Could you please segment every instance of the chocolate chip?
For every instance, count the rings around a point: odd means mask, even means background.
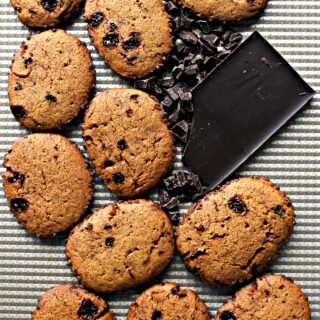
[[[45,98],[48,102],[53,103],[57,102],[57,98],[54,96],[50,94],[49,94],[45,96]]]
[[[113,46],[117,46],[119,42],[119,35],[117,34],[108,34],[104,36],[102,40],[104,46],[108,47]]]
[[[123,150],[127,148],[127,145],[125,140],[123,139],[122,139],[118,141],[117,145],[120,150]]]
[[[241,214],[247,211],[247,207],[246,204],[237,196],[233,196],[235,197],[230,198],[228,202],[228,207],[232,210],[238,214]]]
[[[97,27],[102,22],[104,18],[104,14],[101,12],[95,12],[97,13],[93,13],[88,21],[87,21],[89,25],[94,26],[92,27]]]
[[[24,175],[17,172],[13,172],[9,178],[8,177],[8,182],[11,183],[16,183],[18,180],[21,186],[22,186],[24,182],[25,178],[25,176]]]
[[[29,205],[28,201],[22,198],[15,198],[10,201],[10,206],[13,212],[17,213],[21,213],[27,210],[29,206]]]
[[[223,311],[221,315],[220,316],[220,320],[235,320],[237,319],[235,315],[232,312],[228,311]]]
[[[110,160],[106,160],[105,162],[104,160],[103,167],[105,168],[109,167],[114,166],[114,162]]]
[[[25,59],[24,58],[24,63],[25,65],[29,65],[33,63],[33,59],[30,57]]]
[[[78,311],[78,316],[83,319],[88,320],[93,320],[97,314],[98,312],[98,308],[91,300],[85,299],[84,299]]]
[[[285,211],[282,206],[278,205],[272,209],[277,215],[279,215],[280,218],[283,218],[285,215]]]
[[[118,172],[114,174],[112,178],[113,182],[116,184],[120,184],[124,182],[125,178],[123,174],[119,172]]]
[[[53,12],[56,8],[57,4],[56,0],[41,0],[41,4],[44,9],[49,12]]]
[[[106,246],[109,248],[113,246],[115,239],[111,237],[109,238],[107,238],[105,242]]]
[[[22,87],[20,83],[16,83],[14,87],[15,92],[16,91],[18,91],[22,90]]]
[[[180,292],[179,288],[177,289],[175,288],[171,290],[171,293],[174,295],[179,297],[180,298],[187,297],[187,294],[185,293]]]
[[[154,320],[161,320],[162,318],[162,313],[159,311],[157,310],[153,312],[152,317],[151,319]]]
[[[132,95],[131,94],[130,99],[136,101],[138,99],[139,95],[138,95],[134,94],[136,95]]]
[[[125,51],[128,51],[136,48],[140,45],[140,41],[139,39],[140,33],[138,32],[131,32],[130,34],[130,38],[127,40],[123,42],[122,46]]]
[[[111,22],[110,24],[109,22],[109,30],[110,32],[114,32],[117,28],[117,25],[115,23]]]
[[[25,117],[26,116],[26,112],[23,106],[19,105],[14,105],[16,106],[11,106],[11,110],[15,118],[19,120],[20,119]]]

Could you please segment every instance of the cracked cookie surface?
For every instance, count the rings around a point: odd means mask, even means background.
[[[90,203],[93,193],[92,178],[85,159],[77,146],[66,138],[58,134],[38,133],[18,139],[13,145],[4,159],[4,166],[6,171],[3,175],[3,185],[9,208],[13,213],[18,222],[30,233],[39,236],[51,236],[68,229],[77,222],[85,212]]]
[[[31,36],[26,42],[23,42],[19,50],[14,57],[9,74],[8,87],[9,102],[12,112],[21,125],[31,130],[38,131],[48,131],[54,129],[59,129],[70,122],[88,104],[95,81],[95,74],[90,55],[84,43],[78,39],[68,34],[63,30],[48,30]]]
[[[125,77],[134,78],[144,77],[161,65],[163,60],[170,51],[172,44],[171,30],[169,24],[169,17],[161,0],[122,0],[114,1],[102,0],[98,1],[94,0],[86,0],[84,17],[88,23],[88,33],[95,47],[99,53],[105,60],[113,71]]]
[[[255,274],[263,271],[270,261],[274,260],[283,246],[287,243],[292,233],[294,225],[294,210],[288,197],[274,184],[268,180],[260,177],[243,177],[229,182],[206,196],[192,207],[186,214],[180,223],[177,230],[177,247],[188,269],[196,275],[204,282],[210,285],[229,285],[245,281],[252,278]]]
[[[162,209],[156,204],[148,200],[133,200],[124,202],[118,202],[97,210],[71,231],[66,243],[66,252],[67,260],[76,276],[84,286],[98,292],[111,293],[135,288],[142,284],[150,281],[157,276],[166,268],[173,258],[175,245],[171,222]]]
[[[128,313],[127,320],[185,320],[191,320],[195,319],[200,320],[209,320],[210,316],[207,307],[194,291],[187,289],[180,288],[177,284],[171,283],[163,283],[161,284],[157,284],[151,287],[142,293],[130,307]]]
[[[291,279],[281,275],[266,275],[256,280],[252,283],[239,290],[232,299],[228,300],[218,311],[215,320],[271,320],[278,319],[289,320],[293,319],[306,320],[311,320],[310,306],[306,297],[299,286],[294,283]]]
[[[222,21],[234,21],[254,17],[266,7],[268,0],[207,0],[206,1],[200,0],[176,0],[183,5],[187,7],[196,13],[201,15],[209,19],[214,20],[216,19]]]
[[[77,286],[69,284],[66,284],[58,286],[52,288],[47,291],[39,298],[38,303],[32,314],[32,320],[109,320],[114,320],[113,314],[109,310],[108,304],[104,300],[93,294]]]
[[[86,113],[83,128],[83,136],[86,148],[97,173],[104,181],[110,191],[124,197],[133,197],[143,194],[155,186],[166,172],[170,169],[174,162],[175,150],[172,136],[163,118],[164,115],[156,99],[141,91],[132,89],[111,89],[99,94],[92,100]]]
[[[18,17],[21,22],[29,27],[36,28],[52,27],[60,24],[68,20],[78,11],[80,7],[84,0],[11,0],[11,4],[15,10]]]

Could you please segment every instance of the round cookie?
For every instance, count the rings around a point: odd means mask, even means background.
[[[6,170],[2,177],[4,190],[9,207],[14,214],[17,220],[28,232],[37,236],[51,236],[68,229],[77,222],[85,212],[90,203],[93,193],[92,178],[85,159],[77,146],[66,138],[58,134],[38,133],[18,139],[13,145],[4,159],[4,166]]]
[[[89,292],[77,286],[69,284],[65,284],[63,285],[57,286],[50,289],[39,298],[37,307],[34,310],[32,314],[32,320],[109,320],[114,320],[113,314],[109,310],[108,304],[104,300]]]
[[[210,285],[230,285],[251,279],[255,274],[263,271],[270,261],[274,260],[283,246],[287,243],[293,231],[294,225],[294,210],[288,197],[274,184],[268,180],[260,177],[243,177],[229,182],[206,196],[192,207],[183,218],[177,229],[177,247],[188,269],[196,275],[204,282]]]
[[[130,305],[129,311],[127,316],[127,320],[174,320],[209,320],[210,316],[207,307],[194,291],[180,288],[177,284],[171,283],[163,283],[161,284],[157,284],[146,290],[138,297],[134,303]]]
[[[69,235],[66,244],[66,252],[67,260],[76,276],[84,286],[98,292],[110,293],[135,288],[142,284],[150,281],[159,275],[169,264],[173,257],[175,248],[173,230],[170,220],[158,205],[148,200],[133,200],[111,204],[96,211],[82,223],[76,226]]]
[[[135,197],[144,193],[154,187],[171,167],[174,161],[175,151],[172,136],[163,118],[164,114],[155,98],[141,91],[132,89],[110,89],[96,96],[91,102],[85,116],[83,127],[83,135],[86,148],[98,175],[102,178],[110,191],[124,197]]]
[[[125,77],[132,78],[140,78],[145,76],[161,65],[163,60],[170,51],[172,44],[172,39],[168,15],[161,0],[119,0],[115,1],[103,0],[98,1],[92,0],[87,0],[85,6],[84,17],[88,23],[88,32],[94,46],[113,71]]]
[[[256,280],[252,283],[239,290],[232,299],[228,300],[218,311],[215,320],[261,320],[288,319],[310,320],[311,316],[310,307],[307,299],[298,285],[294,284],[292,280],[280,275],[267,275]]]
[[[93,67],[91,58],[84,42],[68,34],[63,30],[49,30],[30,36],[27,41],[22,43],[21,47],[14,57],[9,75],[8,86],[9,103],[12,111],[15,117],[24,127],[36,131],[47,131],[60,128],[68,123],[78,115],[79,111],[86,106],[91,96],[91,93],[95,83],[95,73]]]
[[[58,25],[68,20],[78,11],[80,7],[84,0],[11,0],[11,4],[15,10],[18,17],[21,22],[29,27],[35,28],[39,28],[50,27]]]
[[[211,20],[230,21],[234,21],[254,17],[265,8],[268,2],[268,0],[207,0],[206,1],[200,0],[178,0],[183,6],[187,7],[196,13],[207,18]]]

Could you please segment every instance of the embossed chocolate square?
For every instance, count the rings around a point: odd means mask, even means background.
[[[184,152],[183,161],[189,168],[200,176],[204,182],[212,188],[219,184],[235,170],[314,96],[315,92],[268,42],[256,31],[219,65],[198,85],[193,89],[193,98],[195,111],[189,140]]]

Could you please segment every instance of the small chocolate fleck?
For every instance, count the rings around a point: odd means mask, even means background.
[[[125,51],[128,51],[138,47],[140,44],[140,38],[139,40],[140,33],[138,32],[131,32],[130,34],[130,38],[127,40],[123,42],[122,46]]]
[[[113,182],[116,184],[120,184],[124,182],[125,178],[123,174],[119,172],[118,172],[114,174],[112,178]]]
[[[238,214],[241,214],[247,211],[247,207],[246,205],[239,197],[235,196],[231,198],[230,198],[228,202],[228,207],[232,210]]]
[[[114,32],[117,28],[117,25],[115,23],[111,22],[109,25],[109,30],[110,32]]]
[[[136,101],[138,99],[139,95],[138,95],[134,94],[136,95],[132,95],[131,94],[130,99]]]
[[[113,246],[114,242],[115,239],[111,237],[109,238],[107,238],[105,242],[106,246],[109,248]]]
[[[88,21],[87,21],[89,25],[94,26],[92,27],[97,27],[102,22],[104,18],[104,14],[101,12],[95,12],[97,13],[93,13]]]
[[[19,120],[20,119],[25,117],[26,116],[26,112],[23,106],[19,105],[14,105],[16,106],[11,106],[11,110],[15,118]]]
[[[44,9],[49,12],[53,12],[56,8],[57,4],[56,0],[41,0],[41,4]]]
[[[33,63],[33,59],[30,57],[25,59],[24,58],[24,63],[25,65],[29,65]]]
[[[122,139],[118,141],[117,145],[120,150],[123,150],[127,148],[127,145],[125,139]]]
[[[78,311],[78,316],[86,320],[93,320],[97,314],[98,312],[98,307],[90,300],[86,299],[84,300],[83,300],[81,305]]]
[[[162,318],[162,313],[159,311],[157,310],[153,312],[152,316],[152,320],[161,320]]]
[[[10,201],[10,206],[13,212],[17,213],[21,213],[27,210],[29,205],[28,201],[22,198],[15,198]]]
[[[272,209],[277,215],[279,215],[280,218],[283,218],[285,215],[285,211],[282,206],[278,205]]]
[[[172,294],[179,297],[180,298],[186,297],[188,295],[185,293],[181,293],[178,287],[178,290],[177,288],[173,288],[171,291]]]
[[[25,176],[24,175],[17,172],[13,172],[11,176],[8,178],[8,182],[12,184],[12,183],[16,183],[18,180],[21,186],[22,186],[24,182],[25,178]]]
[[[104,46],[108,47],[113,46],[117,46],[119,42],[119,35],[117,34],[108,34],[104,36],[102,40]]]
[[[57,102],[57,98],[54,96],[50,94],[49,94],[45,96],[45,98],[48,102],[53,103]]]
[[[232,312],[228,311],[223,311],[221,315],[220,316],[220,320],[235,320],[237,319],[235,315]]]
[[[114,165],[114,162],[110,160],[106,160],[105,162],[104,160],[103,167],[105,168],[110,167]]]
[[[14,87],[15,92],[16,91],[18,91],[22,90],[22,87],[20,83],[16,83]]]
[[[131,117],[133,113],[133,110],[131,108],[127,108],[129,109],[126,109],[126,113],[128,117]]]

